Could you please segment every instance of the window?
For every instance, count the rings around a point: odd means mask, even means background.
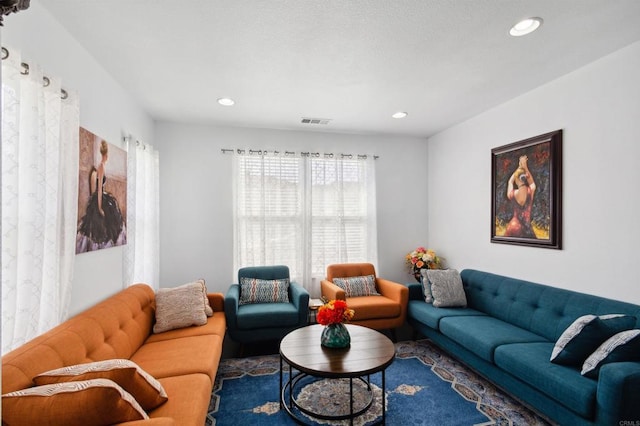
[[[370,158],[351,158],[303,157],[267,154],[263,155],[236,155],[234,161],[235,170],[234,201],[235,208],[234,223],[234,270],[244,266],[284,264],[290,268],[292,279],[300,283],[314,295],[319,295],[319,279],[324,278],[327,265],[334,263],[357,262],[377,263],[375,187],[374,160]]]

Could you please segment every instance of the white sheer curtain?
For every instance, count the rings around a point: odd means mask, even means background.
[[[137,283],[145,283],[156,289],[159,289],[159,153],[149,144],[142,143],[129,137],[127,173],[127,241],[123,253],[124,258],[123,277],[125,287]]]
[[[244,266],[283,264],[289,266],[292,279],[303,285],[314,298],[320,295],[319,282],[326,274],[326,267],[331,263],[364,262],[377,263],[376,203],[375,188],[375,164],[372,156],[309,156],[263,153],[251,155],[234,154],[233,183],[234,205],[234,271]]]
[[[31,62],[28,69],[22,66],[19,52],[9,48],[10,55],[2,61],[2,326],[2,350],[3,354],[62,322],[68,315],[75,251],[78,175],[79,115],[77,94],[67,90],[63,100],[60,81],[55,78],[45,78],[41,69]]]

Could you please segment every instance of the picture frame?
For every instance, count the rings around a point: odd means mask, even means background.
[[[491,149],[491,243],[497,243],[557,249],[562,249],[562,130],[561,129]]]

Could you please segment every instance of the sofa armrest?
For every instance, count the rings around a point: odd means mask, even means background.
[[[424,290],[422,284],[418,283],[410,283],[406,284],[407,288],[408,288],[409,294],[409,300],[424,300]]]
[[[321,295],[328,300],[346,300],[345,291],[340,287],[330,281],[326,280],[321,280]]]
[[[224,310],[228,328],[231,329],[237,329],[237,322],[238,310],[240,295],[240,288],[239,284],[232,284],[229,288],[225,296],[224,301]]]
[[[160,417],[156,418],[151,418],[147,420],[140,420],[121,423],[116,424],[115,426],[176,426],[175,419],[168,417]]]
[[[408,288],[404,285],[390,280],[380,278],[376,278],[376,284],[381,295],[394,301],[399,304],[400,304],[401,310],[400,316],[404,322],[406,315],[409,292]]]
[[[215,313],[216,312],[220,312],[224,311],[224,294],[222,293],[209,293],[208,292],[207,297],[211,306]]]
[[[306,324],[308,321],[309,309],[308,311],[309,301],[309,295],[308,291],[299,284],[295,282],[290,282],[290,295],[291,301],[297,309],[299,314],[299,324]]]
[[[614,363],[606,364],[600,368],[597,391],[598,418],[596,420],[598,424],[613,424],[618,425],[625,421],[633,422],[640,420],[640,406],[637,399],[640,394],[640,362],[620,362]]]
[[[406,306],[408,299],[408,289],[405,285],[392,281],[380,278],[376,278],[376,284],[379,291],[382,295]]]

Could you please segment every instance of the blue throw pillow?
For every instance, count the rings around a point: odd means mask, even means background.
[[[634,329],[621,332],[613,336],[607,340],[592,354],[584,362],[581,374],[593,378],[597,378],[600,368],[607,363],[633,361],[640,361],[640,330]]]
[[[346,297],[366,296],[375,295],[381,295],[377,291],[375,285],[375,279],[374,275],[368,275],[366,276],[360,276],[341,278],[333,278],[333,283],[342,288],[345,292]]]
[[[557,364],[578,366],[582,365],[586,358],[591,354],[606,340],[612,336],[622,331],[628,330],[634,327],[636,322],[636,317],[620,314],[611,314],[602,316],[588,315],[582,316],[576,319],[562,334],[557,341],[553,349],[550,361]]]
[[[289,303],[288,289],[289,289],[289,278],[274,280],[266,280],[254,278],[242,277],[240,280],[240,298],[239,305],[258,303]]]

